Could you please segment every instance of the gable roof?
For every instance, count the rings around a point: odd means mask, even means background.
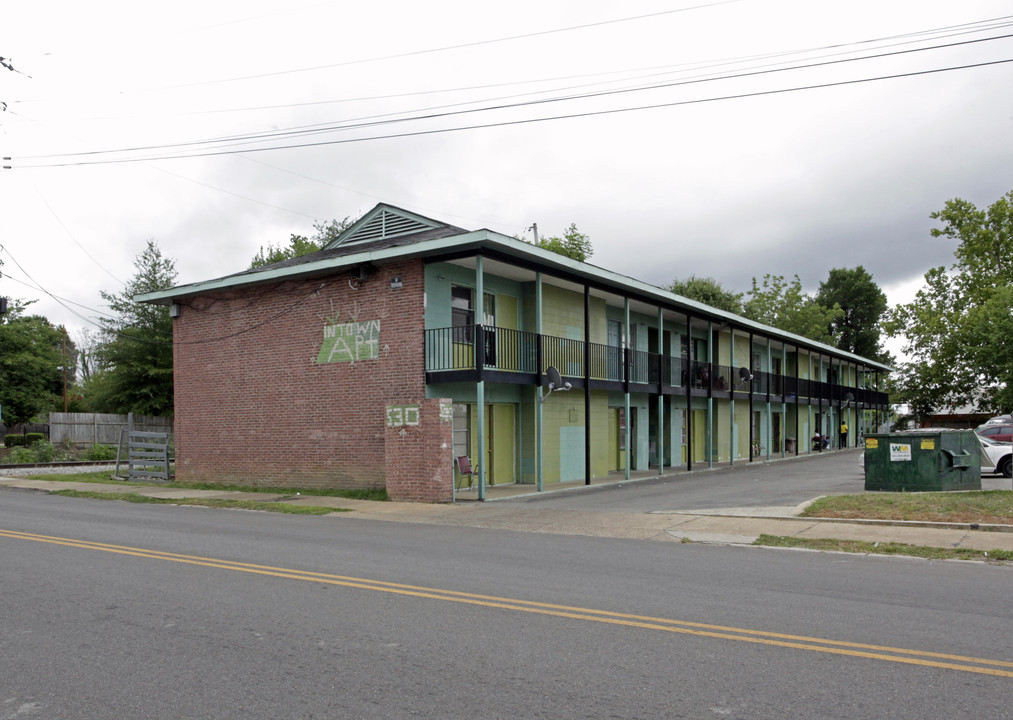
[[[320,250],[303,256],[218,278],[137,295],[135,301],[162,304],[176,303],[180,298],[232,288],[251,286],[266,282],[333,273],[336,269],[413,257],[437,257],[465,253],[490,254],[566,277],[585,279],[618,294],[630,293],[647,301],[694,312],[698,316],[756,331],[792,344],[859,361],[868,366],[890,371],[889,366],[816,341],[768,326],[672,293],[644,282],[558,254],[549,250],[488,230],[470,231],[381,203]]]

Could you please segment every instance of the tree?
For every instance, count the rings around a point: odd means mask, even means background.
[[[173,411],[172,323],[166,306],[136,303],[133,296],[172,287],[177,275],[174,261],[163,256],[155,241],[149,240],[145,249],[135,260],[136,273],[119,293],[100,293],[116,317],[101,320],[103,337],[94,354],[103,367],[97,371],[93,368],[88,390],[92,407],[95,411],[119,413],[135,412],[150,415],[171,415]]]
[[[582,262],[587,260],[593,253],[593,248],[589,236],[580,232],[575,224],[571,224],[561,237],[544,237],[535,242],[536,246]]]
[[[328,223],[319,222],[314,224],[317,233],[311,238],[299,235],[292,234],[287,247],[269,245],[266,249],[262,246],[252,261],[249,270],[309,254],[320,250],[339,235],[353,223],[347,216],[344,220],[332,220]]]
[[[1012,190],[984,211],[961,199],[952,199],[930,217],[944,224],[930,232],[935,237],[946,237],[958,243],[954,253],[956,261],[948,270],[944,267],[931,268],[925,275],[925,283],[911,303],[898,306],[889,311],[883,328],[889,335],[905,337],[904,352],[913,359],[902,367],[902,382],[906,393],[915,405],[927,411],[972,404],[982,411],[1008,411],[1013,406],[1013,301],[1013,196]]]
[[[763,279],[762,286],[758,286],[756,278],[752,278],[752,288],[747,294],[750,298],[743,303],[743,313],[745,317],[788,332],[831,345],[835,345],[837,337],[829,329],[844,313],[838,305],[827,308],[818,303],[815,298],[803,292],[798,274],[791,283],[785,282],[784,276],[774,276],[768,273]]]
[[[7,314],[0,319],[0,404],[3,421],[8,424],[18,424],[30,422],[36,416],[54,409],[63,390],[64,331],[40,315],[26,315],[23,310],[34,301],[15,300]]]
[[[672,293],[736,314],[742,314],[743,310],[742,302],[743,294],[726,290],[713,278],[700,278],[694,275],[687,280],[681,282],[677,277],[667,289]]]
[[[837,348],[865,357],[882,361],[887,359],[881,344],[881,327],[880,322],[888,307],[886,296],[863,266],[852,269],[835,268],[830,271],[827,281],[821,283],[815,299],[823,307],[829,309],[837,306],[844,312],[829,324],[828,332],[837,339]]]

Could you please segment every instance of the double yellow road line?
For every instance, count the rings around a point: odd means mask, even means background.
[[[298,580],[492,608],[658,631],[781,647],[1004,677],[1013,678],[1013,662],[842,641],[661,618],[462,592],[353,577],[247,563],[197,556],[0,529],[0,537],[59,545],[75,548],[167,561],[293,580]]]

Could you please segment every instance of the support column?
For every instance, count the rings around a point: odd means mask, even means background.
[[[714,442],[713,433],[713,397],[712,392],[713,382],[712,373],[714,372],[713,361],[713,325],[712,321],[708,321],[707,329],[708,353],[707,396],[706,437],[705,449],[707,456],[708,469],[713,467]]]
[[[630,311],[629,298],[624,298],[624,338],[623,343],[624,383],[625,393],[624,391],[625,445],[626,450],[624,459],[625,477],[628,481],[631,477],[631,460],[632,454],[631,443],[632,439],[631,430],[629,380],[630,382]]]
[[[658,472],[659,476],[664,474],[664,449],[665,445],[664,436],[664,399],[663,388],[665,383],[663,377],[665,351],[664,353],[663,316],[663,311],[659,306],[658,311],[658,347],[659,351],[658,386],[658,429],[657,427]]]
[[[592,476],[591,459],[591,371],[590,316],[590,286],[585,283],[584,290],[584,363],[585,419],[585,485],[590,485]]]
[[[544,370],[543,366],[542,345],[542,276],[540,271],[535,274],[535,329],[537,346],[536,351],[536,375],[538,380],[537,393],[536,424],[536,489],[539,493],[543,490],[544,470],[543,454],[544,450],[543,405],[543,389],[541,378]]]
[[[483,378],[485,354],[484,323],[484,284],[483,257],[479,254],[476,258],[476,297],[475,302],[476,336],[475,359],[479,377],[476,390],[477,402],[477,433],[478,461],[477,465],[479,477],[478,492],[478,500],[484,500],[487,475],[485,444],[485,382]]]
[[[735,405],[736,376],[735,371],[736,366],[735,345],[735,337],[734,328],[729,327],[730,335],[730,374],[728,386],[730,390],[730,465],[734,465],[735,460],[737,453],[737,441]]]

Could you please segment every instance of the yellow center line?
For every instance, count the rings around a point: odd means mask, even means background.
[[[470,593],[361,578],[247,563],[147,549],[0,529],[0,537],[32,541],[151,559],[163,560],[200,566],[396,594],[404,596],[449,601],[465,604],[660,631],[797,649],[1004,677],[1013,677],[1013,671],[999,668],[1013,668],[1013,662],[877,645],[850,642],[670,619]]]

